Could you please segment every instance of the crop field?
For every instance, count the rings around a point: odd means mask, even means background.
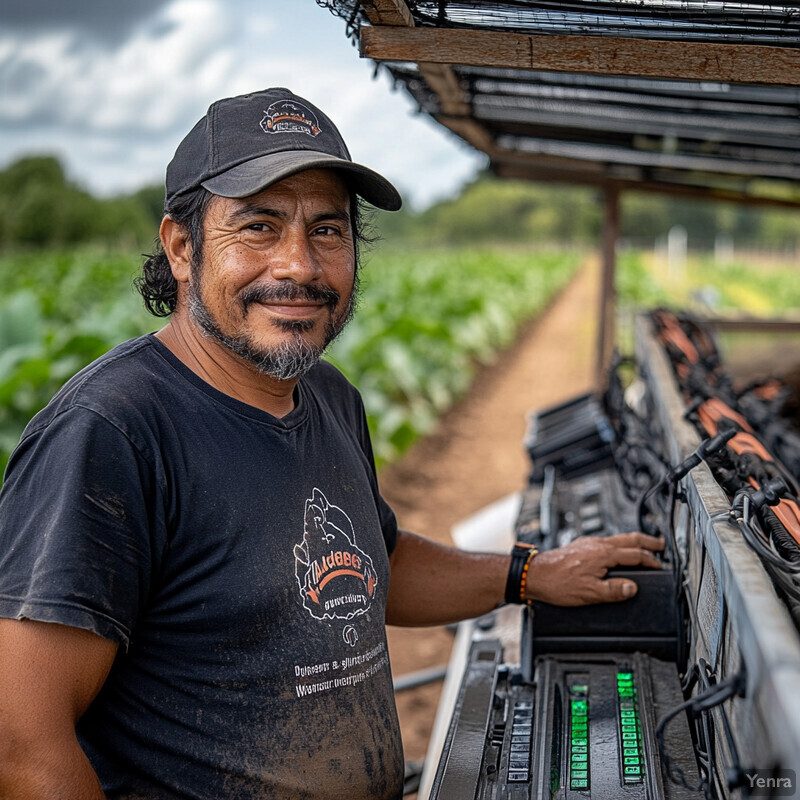
[[[362,293],[355,319],[330,349],[328,357],[362,390],[379,465],[397,457],[419,436],[431,431],[439,415],[467,390],[476,368],[513,342],[521,323],[536,316],[575,272],[582,258],[577,253],[527,252],[519,248],[486,247],[400,251],[388,249],[369,256],[362,271]],[[147,314],[131,285],[142,261],[138,256],[89,249],[0,255],[0,467],[4,465],[26,422],[44,405],[60,385],[90,361],[123,340],[158,328],[163,323]],[[793,264],[735,262],[721,267],[710,258],[692,257],[680,274],[670,274],[651,254],[635,251],[621,254],[616,280],[622,319],[634,309],[658,306],[769,315],[800,308],[800,284]]]
[[[579,263],[578,255],[511,251],[450,249],[415,253],[385,252],[371,259],[364,271],[363,300],[353,322],[331,348],[330,359],[362,390],[378,463],[397,457],[415,438],[431,430],[438,415],[450,406],[468,387],[477,364],[490,362],[496,353],[512,343],[521,322],[535,316],[574,273]]]
[[[496,352],[512,343],[520,323],[536,314],[569,279],[579,264],[578,255],[449,249],[416,253],[381,252],[370,257],[362,271],[362,293],[356,318],[330,350],[329,357],[363,392],[379,464],[398,456],[416,437],[430,430],[437,416],[467,389],[476,365],[490,361]],[[160,327],[161,321],[148,315],[130,284],[142,261],[138,257],[87,249],[7,254],[0,257],[0,464],[5,464],[26,423],[70,376],[117,343]]]
[[[616,286],[618,294],[618,340],[623,351],[631,353],[633,346],[633,315],[637,310],[663,306],[677,310],[682,309],[709,316],[768,318],[778,316],[800,316],[800,282],[797,277],[798,268],[792,259],[756,255],[719,264],[711,255],[694,254],[678,269],[672,269],[652,252],[630,251],[619,255]]]
[[[790,259],[769,258],[756,256],[719,263],[710,255],[691,255],[683,266],[671,269],[651,253],[633,251],[621,254],[618,267],[617,289],[623,305],[638,307],[665,305],[675,308],[686,308],[721,314],[740,314],[757,317],[766,317],[800,310],[800,282],[797,277],[799,267]]]

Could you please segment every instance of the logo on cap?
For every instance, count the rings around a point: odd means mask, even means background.
[[[264,118],[260,121],[260,125],[264,132],[269,134],[282,133],[302,133],[314,137],[321,133],[316,115],[306,106],[291,100],[282,100],[274,103],[266,109]]]

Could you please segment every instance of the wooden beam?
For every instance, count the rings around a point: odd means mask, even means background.
[[[493,162],[491,166],[493,172],[500,178],[538,181],[544,183],[558,183],[589,186],[603,188],[610,183],[614,183],[621,191],[663,194],[697,200],[740,204],[756,207],[794,209],[800,208],[800,195],[795,199],[769,197],[750,195],[744,190],[739,192],[729,189],[710,188],[645,179],[639,181],[620,179],[608,173],[557,168],[547,163]]]
[[[559,183],[574,184],[598,187],[604,187],[609,180],[608,174],[602,170],[595,172],[566,169],[538,163],[527,164],[503,161],[493,161],[490,167],[494,174],[501,178],[538,181],[545,183]]]
[[[493,155],[493,162],[498,163],[518,164],[523,167],[530,164],[539,167],[544,166],[572,171],[586,175],[594,174],[607,179],[611,177],[610,168],[605,162],[593,160],[572,158],[565,156],[542,153],[537,154],[498,148]],[[639,167],[634,167],[637,176],[642,173]]]
[[[361,55],[378,61],[426,62],[515,69],[624,75],[725,82],[800,85],[800,49],[766,46],[559,35],[531,35],[475,30],[421,28],[374,27],[364,26],[361,30]]]
[[[419,71],[431,89],[436,93],[439,98],[442,112],[448,115],[468,117],[471,113],[471,108],[465,97],[454,71],[449,65],[430,63],[419,63]]]
[[[492,138],[486,128],[467,116],[450,116],[446,115],[436,115],[435,120],[446,127],[477,149],[482,151],[488,155],[490,159],[498,154]]]
[[[415,23],[409,9],[403,0],[358,0],[373,25],[397,26],[414,27]]]
[[[742,316],[740,317],[707,317],[702,320],[718,331],[768,333],[791,333],[796,334],[800,333],[800,319],[785,318],[759,319]]]

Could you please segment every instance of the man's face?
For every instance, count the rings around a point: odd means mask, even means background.
[[[204,221],[204,246],[201,261],[193,266],[189,289],[189,311],[194,321],[211,337],[270,376],[286,380],[304,373],[317,362],[323,350],[352,317],[356,280],[355,247],[350,209],[350,196],[343,181],[331,170],[308,170],[280,182],[258,194],[240,200],[213,196]]]

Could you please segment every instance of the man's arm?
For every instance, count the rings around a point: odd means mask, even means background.
[[[391,560],[391,572],[386,624],[411,626],[415,625],[444,624],[488,613],[503,601],[511,556],[465,552],[441,545],[401,529]],[[586,537],[575,540],[566,546],[538,554],[530,563],[525,592],[529,599],[565,606],[573,606],[599,602],[621,601],[633,596],[638,588],[632,580],[606,579],[607,570],[618,565],[660,568],[660,563],[652,552],[664,549],[663,539],[638,533],[627,533],[609,537]]]
[[[75,725],[100,690],[112,665],[118,645],[87,631],[58,624],[22,620],[0,619],[0,797],[4,800],[102,800],[104,795],[97,777],[76,738]]]

